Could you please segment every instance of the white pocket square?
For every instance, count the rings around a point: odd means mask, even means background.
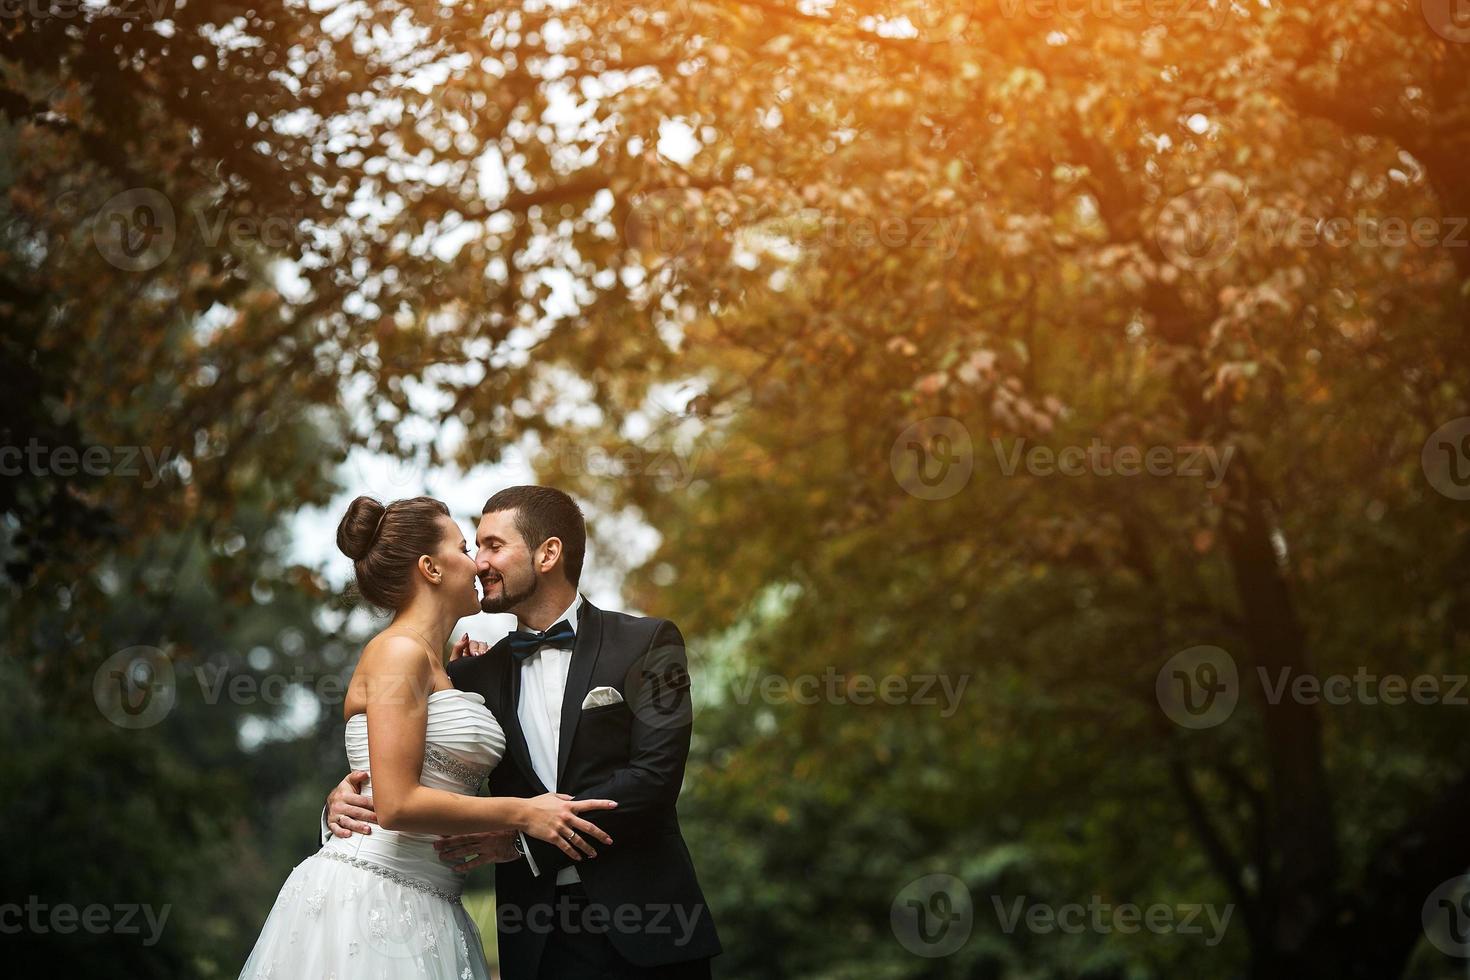
[[[581,706],[583,710],[625,702],[622,696],[615,688],[603,686],[590,690],[584,699]]]

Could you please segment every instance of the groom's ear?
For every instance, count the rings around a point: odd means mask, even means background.
[[[537,549],[537,571],[543,573],[549,573],[563,557],[563,550],[561,538],[553,536],[545,540]]]

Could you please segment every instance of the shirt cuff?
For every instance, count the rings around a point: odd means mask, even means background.
[[[326,820],[327,808],[324,806],[319,819],[321,835],[321,844],[326,845],[332,836]]]
[[[523,832],[518,832],[521,848],[525,858],[534,876],[539,877],[540,873],[539,869],[531,853],[531,849],[528,841]]]

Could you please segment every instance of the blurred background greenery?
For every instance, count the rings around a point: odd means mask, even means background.
[[[26,0],[0,19],[0,442],[2,903],[169,906],[161,934],[1,927],[7,968],[114,977],[234,977],[287,871],[315,848],[316,811],[342,769],[339,683],[376,620],[348,599],[330,533],[345,498],[441,493],[466,517],[513,476],[572,491],[591,516],[597,601],[676,620],[689,638],[700,711],[680,815],[724,941],[723,977],[1431,978],[1465,973],[1470,765],[1461,753],[1470,615],[1470,430],[1465,351],[1470,317],[1470,23],[1450,0],[1050,3],[1040,0],[340,0],[137,0],[119,5]],[[1016,900],[1053,910],[1093,904],[1229,909],[1223,930],[1006,927]],[[930,873],[957,878],[952,951],[914,938],[906,888]],[[1167,693],[1176,659],[1202,645],[1218,650],[1180,675],[1219,687],[1233,707],[1194,725]],[[863,704],[862,678],[940,678],[961,695]],[[1336,702],[1271,692],[1301,677],[1373,677]],[[1377,678],[1436,679],[1437,696],[1386,704]],[[1123,451],[1162,450],[1165,469],[1122,475]],[[490,874],[477,871],[470,906],[491,922]],[[781,693],[802,677],[821,680],[816,704]],[[1065,476],[1045,452],[1087,461]],[[1189,473],[1197,446],[1221,465]]]

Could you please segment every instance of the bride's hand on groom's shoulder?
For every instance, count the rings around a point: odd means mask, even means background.
[[[340,838],[350,838],[353,833],[372,834],[372,825],[378,824],[371,797],[362,795],[361,791],[369,773],[361,771],[352,771],[328,795],[326,809],[326,822],[332,834]]]
[[[440,860],[457,872],[463,873],[488,863],[504,863],[515,860],[520,856],[514,845],[515,832],[499,831],[473,834],[444,836],[435,841],[434,846]]]
[[[489,650],[490,646],[487,642],[472,640],[466,632],[455,644],[451,651],[451,662],[466,656],[474,657],[481,656]]]

